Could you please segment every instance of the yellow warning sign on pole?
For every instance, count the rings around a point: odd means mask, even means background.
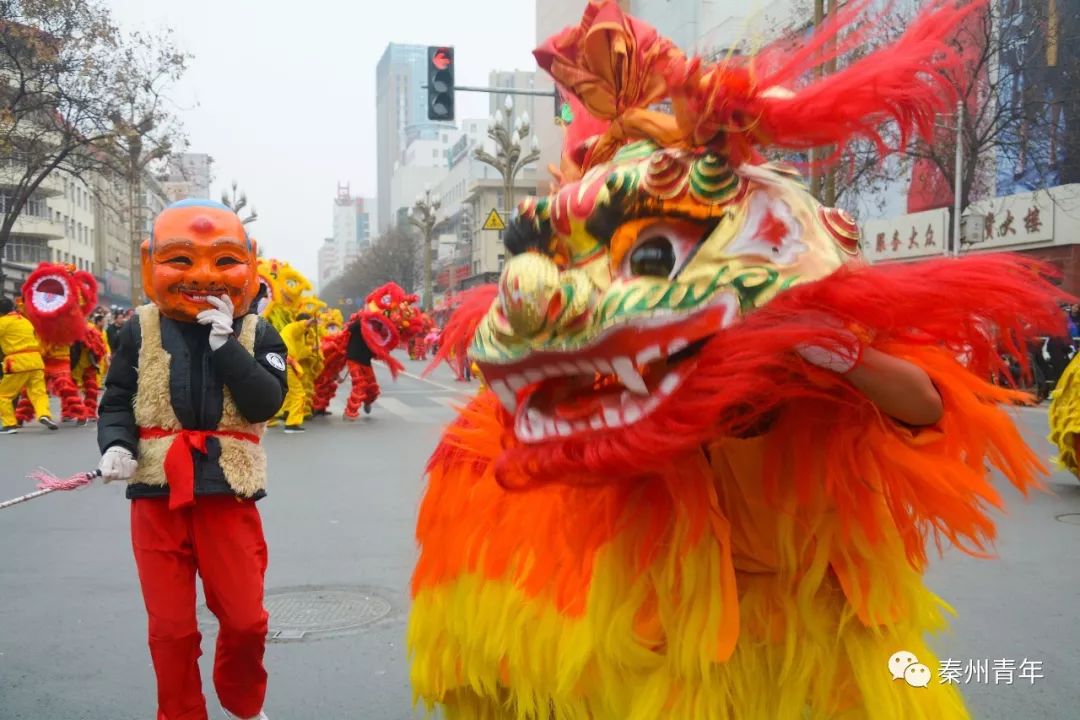
[[[496,230],[498,231],[505,230],[506,226],[502,218],[499,214],[496,209],[492,209],[486,219],[483,225],[483,230]]]

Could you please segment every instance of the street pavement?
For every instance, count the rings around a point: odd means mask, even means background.
[[[269,496],[260,504],[270,550],[267,588],[273,637],[266,650],[270,681],[266,711],[273,720],[399,720],[423,715],[412,708],[404,640],[409,577],[415,556],[413,529],[425,463],[453,409],[477,387],[455,382],[444,367],[427,381],[418,378],[422,364],[409,362],[407,373],[394,383],[379,369],[384,394],[371,415],[351,424],[342,423],[340,396],[333,417],[311,421],[304,436],[268,431]],[[0,513],[0,720],[149,720],[154,717],[154,684],[145,637],[145,622],[128,535],[128,505],[119,484],[96,485],[74,492],[52,493]],[[1047,490],[1024,501],[1010,488],[1001,488],[1011,511],[1000,519],[999,558],[987,561],[948,551],[928,572],[929,583],[959,612],[949,634],[934,640],[941,656],[950,660],[975,718],[994,720],[1077,720],[1080,712],[1080,482],[1059,471],[1050,478]],[[97,459],[93,428],[64,427],[54,434],[35,427],[0,439],[0,501],[32,490],[24,474],[40,464],[61,475],[95,467]],[[1023,430],[1041,456],[1048,457],[1045,407],[1016,411]],[[204,611],[203,676],[212,718],[223,718],[210,685],[214,622]],[[1009,659],[1016,667],[1012,685],[993,667],[1007,668]],[[1023,680],[1020,669],[1045,677]]]

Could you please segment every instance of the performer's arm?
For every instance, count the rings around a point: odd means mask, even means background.
[[[881,411],[906,424],[916,426],[930,425],[939,421],[943,413],[943,406],[941,398],[926,372],[914,364],[868,347],[864,349],[860,361],[843,376],[874,403]]]
[[[278,332],[264,320],[259,320],[254,347],[254,354],[248,353],[235,337],[230,336],[223,346],[212,352],[211,356],[216,370],[229,390],[238,409],[245,419],[253,423],[263,422],[272,418],[281,407],[286,392],[287,382],[284,360],[287,355],[287,349]],[[269,359],[271,355],[282,361],[280,370]]]
[[[137,457],[138,433],[134,413],[134,401],[138,383],[138,340],[140,333],[137,318],[133,316],[118,332],[116,350],[105,380],[105,388],[101,402],[97,426],[99,449],[103,453],[111,446],[121,446]]]

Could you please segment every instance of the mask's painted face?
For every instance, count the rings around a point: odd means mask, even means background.
[[[502,272],[498,299],[477,331],[471,353],[491,387],[514,414],[518,439],[531,444],[593,433],[627,430],[666,403],[695,366],[695,355],[709,338],[793,285],[823,278],[857,256],[859,230],[842,211],[822,208],[789,171],[767,166],[732,169],[715,153],[662,149],[644,141],[624,147],[614,159],[548,197],[526,203],[506,242],[514,254]]]
[[[166,317],[193,323],[199,313],[213,307],[205,299],[211,295],[229,295],[236,317],[246,313],[258,290],[256,271],[256,249],[235,213],[217,206],[186,205],[169,207],[159,215],[154,224],[153,237],[143,245],[142,254],[143,283],[147,294]]]

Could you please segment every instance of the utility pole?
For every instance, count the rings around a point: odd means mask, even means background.
[[[961,233],[962,189],[963,159],[963,145],[964,107],[963,100],[959,100],[957,104],[956,123],[956,144],[954,192],[953,227],[953,256],[959,256],[962,242]]]
[[[832,163],[826,171],[822,199],[825,206],[834,207],[837,201],[836,180],[836,164]],[[837,62],[834,54],[836,50],[836,41],[834,36],[828,49],[830,57],[824,68],[824,75],[830,75],[835,73],[837,68]],[[828,8],[823,8],[825,16],[831,20],[834,13],[837,9],[838,0],[829,0]],[[829,145],[824,154],[825,158],[831,156],[836,149]],[[819,3],[824,0],[814,0]]]
[[[822,187],[821,168],[817,165],[823,154],[819,148],[811,148],[809,152],[810,174],[810,191],[813,196],[820,199]],[[823,21],[825,12],[825,0],[814,0],[814,12],[813,25],[815,32],[819,31]],[[814,71],[815,79],[820,79],[823,75],[823,68],[819,66]]]

